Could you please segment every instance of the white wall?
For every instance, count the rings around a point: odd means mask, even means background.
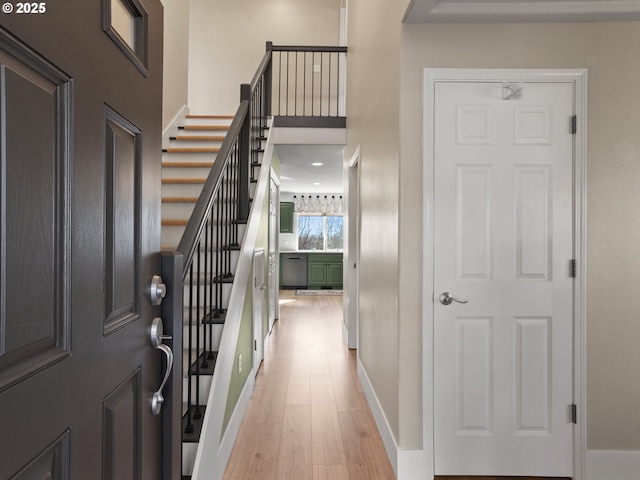
[[[187,103],[188,73],[188,62],[189,54],[188,47],[189,9],[189,0],[163,0],[164,10],[164,40],[163,44],[164,52],[163,94],[163,129],[169,126],[170,122]]]
[[[408,1],[392,2],[385,0],[348,0],[348,44],[347,65],[349,76],[347,83],[347,143],[350,150],[360,145],[360,217],[361,234],[359,274],[360,282],[359,357],[396,444],[404,448],[421,447],[421,396],[419,334],[415,333],[420,318],[408,318],[403,311],[399,257],[405,253],[399,248],[399,198],[401,187],[399,180],[400,150],[399,136],[401,49],[401,23]],[[409,252],[415,265],[420,263],[420,251]]]
[[[266,41],[271,41],[277,45],[338,45],[340,37],[340,0],[236,0],[232,1],[214,0],[191,0],[189,31],[190,58],[189,69],[189,106],[193,114],[235,114],[239,102],[240,84],[250,82],[265,52]]]

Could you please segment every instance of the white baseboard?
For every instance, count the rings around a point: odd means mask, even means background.
[[[595,450],[588,450],[586,460],[586,476],[587,480],[636,480],[640,478],[640,451]]]
[[[420,480],[426,478],[426,464],[424,450],[419,450],[399,449],[386,417],[364,367],[358,357],[357,366],[357,372],[364,392],[373,415],[391,464],[398,480]]]

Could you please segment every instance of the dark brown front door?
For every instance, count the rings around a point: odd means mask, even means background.
[[[149,330],[152,319],[161,313],[151,303],[148,290],[153,274],[160,274],[159,239],[162,59],[162,7],[159,0],[52,0],[28,4],[11,1],[1,2],[0,26],[0,479],[36,479],[119,480],[160,478],[160,417],[151,414],[151,399],[161,380],[161,354],[151,346]]]

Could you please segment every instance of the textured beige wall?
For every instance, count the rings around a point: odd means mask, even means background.
[[[225,114],[234,114],[239,104],[240,84],[250,82],[265,52],[266,40],[278,45],[339,45],[341,0],[236,0],[232,1],[214,0],[191,0],[189,32],[190,57],[189,64],[189,106],[192,113]]]
[[[163,91],[163,129],[167,127],[176,114],[187,104],[188,72],[188,39],[189,17],[189,0],[163,0],[164,10],[164,54]]]
[[[435,25],[408,25],[404,27],[404,57],[402,97],[401,223],[402,249],[419,256],[422,179],[422,80],[424,67],[506,68],[589,68],[588,185],[588,449],[640,450],[640,294],[640,125],[640,65],[637,54],[640,49],[640,23],[594,23],[589,24]],[[421,282],[419,269],[404,262],[400,284],[409,285]],[[409,295],[403,302],[404,315],[418,316],[421,307],[418,295],[412,302]]]
[[[361,243],[359,276],[360,280],[360,300],[359,357],[370,379],[396,441],[400,447],[412,448],[421,445],[420,398],[420,358],[417,340],[407,341],[407,333],[399,304],[398,249],[399,139],[401,48],[401,21],[408,1],[368,0],[348,0],[348,29],[347,142],[350,148],[361,145],[360,169]],[[410,321],[415,325],[418,320],[414,318]]]

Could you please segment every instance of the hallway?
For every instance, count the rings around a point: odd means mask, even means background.
[[[311,296],[296,296],[294,291],[281,291],[280,320],[275,323],[271,336],[270,345],[256,379],[256,387],[224,475],[224,480],[268,480],[272,479],[311,480],[395,480],[394,474],[356,374],[356,352],[348,350],[342,336],[342,295]]]

